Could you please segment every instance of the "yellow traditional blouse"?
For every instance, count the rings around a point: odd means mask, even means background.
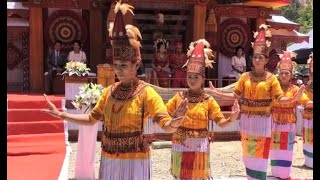
[[[235,97],[240,98],[239,102],[240,108],[242,114],[253,115],[267,115],[267,116],[271,114],[272,99],[278,99],[282,96],[283,92],[279,82],[275,75],[271,74],[273,73],[266,72],[264,76],[260,78],[253,76],[252,72],[246,72],[241,75],[236,85],[234,92]]]
[[[121,89],[120,83],[116,83],[113,85],[106,88],[103,92],[98,102],[92,111],[90,112],[89,117],[92,121],[103,121],[104,126],[102,140],[102,154],[107,157],[111,158],[132,159],[138,158],[140,159],[149,158],[150,154],[149,147],[145,141],[143,135],[143,129],[146,124],[147,118],[151,116],[160,127],[163,127],[166,122],[172,120],[168,113],[162,99],[159,94],[144,81],[139,81],[137,85],[129,91]]]
[[[309,120],[313,119],[313,108],[305,108],[303,113],[302,116],[303,114],[303,119],[309,119]],[[313,100],[313,89],[308,87],[308,85],[305,90],[305,93],[310,100]]]
[[[304,92],[302,96],[297,102],[285,104],[277,102],[279,101],[274,100],[273,103],[272,111],[273,121],[277,123],[296,123],[296,117],[295,110],[298,103],[301,104],[306,105],[306,103],[310,100]],[[298,92],[299,88],[298,86],[294,85],[291,84],[287,90],[286,91],[285,90],[283,95],[286,97],[290,98],[292,97]]]
[[[171,99],[166,104],[169,115],[173,115],[175,111],[181,102],[184,98],[188,98],[188,110],[183,120],[182,124],[173,135],[172,139],[173,143],[178,142],[183,142],[183,139],[188,138],[210,138],[210,135],[208,131],[209,126],[209,120],[213,120],[218,124],[221,119],[225,118],[220,109],[219,105],[214,99],[214,98],[204,93],[200,96],[196,97],[192,97],[188,95],[188,92],[179,92]]]

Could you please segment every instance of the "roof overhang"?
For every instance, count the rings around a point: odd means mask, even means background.
[[[271,39],[275,39],[279,41],[279,40],[282,41],[289,42],[300,43],[304,41],[309,42],[309,36],[298,32],[296,30],[290,31],[286,29],[279,29],[269,28],[270,32],[271,30],[272,35]]]
[[[245,4],[243,5],[252,6],[257,6],[257,7],[259,6],[269,8],[277,8],[289,5],[291,4],[291,1],[289,0],[251,0],[243,3]]]
[[[299,31],[300,27],[301,26],[297,23],[291,21],[280,15],[273,15],[272,14],[271,19],[267,19],[267,24],[269,24],[272,28],[277,29],[287,29],[291,31],[295,30],[298,31]]]

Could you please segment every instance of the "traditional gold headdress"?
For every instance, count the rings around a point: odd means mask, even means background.
[[[271,43],[270,39],[272,35],[271,36],[271,32],[268,28],[271,26],[265,24],[261,24],[259,27],[259,31],[254,33],[255,42],[253,43],[252,41],[253,53],[256,54],[261,54],[266,56],[266,57],[270,56],[268,54],[269,48],[271,44]]]
[[[297,67],[297,63],[293,61],[292,62],[292,58],[296,58],[297,54],[293,52],[286,51],[285,50],[283,54],[279,54],[280,58],[280,61],[277,66],[278,70],[279,73],[282,70],[288,70],[293,73],[295,72]]]
[[[204,39],[200,39],[198,40],[190,43],[188,53],[187,51],[188,60],[184,66],[183,64],[183,67],[187,66],[187,72],[196,73],[197,73],[205,77],[205,68],[208,67],[213,68],[212,62],[213,63],[214,63],[214,59],[213,61],[214,56],[212,51],[210,48],[210,44]]]
[[[134,7],[130,5],[126,4],[121,4],[121,0],[118,3],[117,1],[114,11],[116,15],[114,22],[111,22],[108,30],[109,32],[109,37],[111,38],[111,42],[113,50],[113,60],[118,60],[138,62],[141,61],[141,56],[140,51],[141,45],[139,39],[139,38],[142,39],[141,34],[138,28],[134,26],[129,24],[125,25],[123,18],[123,14],[124,16],[128,11],[132,14],[134,15],[133,11]]]

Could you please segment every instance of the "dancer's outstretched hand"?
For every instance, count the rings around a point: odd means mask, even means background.
[[[298,101],[301,97],[305,89],[305,85],[303,85],[305,84],[301,85],[299,90],[298,91],[294,96],[293,99],[294,101]]]
[[[58,117],[59,117],[60,112],[61,113],[56,107],[49,99],[45,93],[44,96],[44,97],[46,101],[49,106],[49,109],[42,109],[39,111],[44,112],[45,112],[53,116]]]
[[[218,96],[218,91],[217,90],[213,85],[212,81],[209,81],[209,83],[210,91],[213,95]]]
[[[185,100],[181,101],[174,114],[176,116],[174,117],[179,117],[183,116],[187,113],[188,107],[188,101],[187,99],[183,99]]]
[[[240,113],[240,108],[237,98],[234,102],[234,103],[232,107],[231,117],[230,118],[231,122],[232,122],[236,120]]]
[[[235,113],[240,113],[240,108],[237,98],[234,102],[233,106],[232,107],[232,111],[233,115]]]

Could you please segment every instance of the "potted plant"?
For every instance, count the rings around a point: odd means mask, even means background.
[[[104,88],[103,86],[99,84],[88,83],[78,88],[80,89],[80,90],[78,95],[75,95],[75,100],[71,102],[77,110],[78,109],[86,108],[84,112],[85,114],[91,108],[93,108],[98,101],[103,92]]]

